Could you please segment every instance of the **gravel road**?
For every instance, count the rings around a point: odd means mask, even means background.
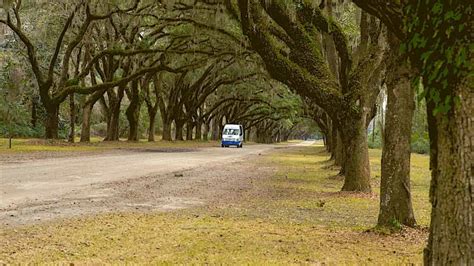
[[[251,183],[250,179],[264,172],[258,172],[258,165],[252,164],[261,154],[270,152],[275,149],[289,147],[280,145],[247,145],[243,149],[231,148],[172,149],[156,149],[117,151],[103,154],[81,155],[68,158],[49,158],[29,161],[26,157],[20,160],[0,162],[0,225],[20,225],[83,214],[134,209],[155,210],[177,209],[200,204],[209,199],[223,194],[229,189],[233,190]],[[309,145],[313,142],[305,142],[297,145]],[[245,165],[245,169],[239,167]]]

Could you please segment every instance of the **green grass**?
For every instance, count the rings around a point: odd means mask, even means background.
[[[238,202],[221,203],[211,206],[164,213],[132,213],[110,214],[5,230],[0,233],[0,262],[65,263],[107,263],[216,264],[272,264],[276,265],[299,264],[385,264],[394,265],[414,263],[422,264],[422,252],[427,234],[425,229],[406,229],[390,235],[380,234],[367,231],[375,226],[378,210],[378,193],[370,195],[339,192],[343,182],[329,161],[321,146],[295,148],[264,156],[258,162],[261,167],[276,167],[276,173],[268,178],[255,179],[252,189],[243,193]],[[429,214],[428,191],[429,183],[428,156],[413,155],[412,163],[414,207],[419,223],[424,226],[428,224]],[[373,177],[373,189],[377,193],[380,167],[380,150],[370,150]]]

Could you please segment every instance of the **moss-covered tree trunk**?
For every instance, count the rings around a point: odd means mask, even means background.
[[[389,36],[391,55],[389,60],[387,78],[386,82],[387,86],[387,105],[385,115],[385,120],[384,143],[382,155],[380,201],[380,210],[378,218],[378,225],[391,227],[400,224],[408,226],[415,226],[416,222],[413,211],[411,198],[410,179],[410,161],[411,149],[410,144],[411,138],[412,120],[415,108],[414,99],[414,90],[411,85],[411,78],[410,80],[411,69],[405,64],[406,60],[399,55],[399,41],[393,36]]]
[[[467,79],[460,87],[455,90],[460,92],[460,104],[450,112],[449,119],[442,115],[435,117],[429,115],[429,126],[431,146],[430,165],[432,172],[432,178],[430,192],[430,199],[432,206],[429,243],[425,251],[425,265],[472,265],[474,261],[474,245],[473,236],[474,224],[473,219],[474,205],[473,201],[474,173],[474,93],[472,78],[469,83]],[[433,113],[433,104],[427,104],[429,114]]]
[[[252,46],[262,58],[265,63],[268,72],[276,79],[286,84],[302,96],[307,98],[328,113],[340,132],[343,151],[341,163],[346,176],[343,190],[350,191],[371,192],[367,140],[367,116],[375,101],[380,88],[381,78],[381,68],[384,50],[379,40],[381,28],[374,18],[367,19],[367,49],[362,49],[363,55],[359,60],[353,60],[347,39],[341,27],[334,21],[324,16],[319,8],[304,0],[297,6],[285,5],[285,1],[272,1],[266,2],[260,1],[239,0],[241,23],[245,35],[249,37]],[[338,70],[337,78],[331,71],[331,67],[322,55],[321,45],[317,38],[321,34],[327,34],[329,40],[334,43],[338,58],[333,63],[333,68]]]
[[[346,155],[343,161],[345,178],[342,190],[345,191],[350,191],[371,192],[370,175],[370,168],[368,152],[367,131],[366,123],[365,119],[366,115],[364,113],[358,120],[352,119],[352,123],[343,125],[343,126],[347,131],[343,130],[341,134],[342,136],[342,146],[344,147],[344,151]]]
[[[389,1],[375,1],[353,0],[358,6],[380,18],[390,30],[403,40],[412,64],[423,77],[423,82],[426,97],[430,146],[430,162],[431,176],[430,199],[432,206],[429,241],[424,253],[424,265],[474,265],[473,219],[474,155],[474,91],[472,73],[473,58],[471,45],[472,41],[472,1]]]
[[[344,175],[345,169],[344,171],[345,164],[344,166],[345,160],[345,152],[340,131],[335,128],[334,131],[333,138],[334,136],[335,140],[333,144],[334,154],[334,159],[335,165],[341,167],[340,174],[340,175]]]

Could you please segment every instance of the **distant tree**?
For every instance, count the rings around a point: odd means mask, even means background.
[[[134,49],[138,47],[124,47],[117,45],[112,49],[96,50],[93,57],[82,56],[82,66],[79,72],[71,71],[75,55],[79,54],[86,38],[90,33],[92,26],[98,23],[109,23],[114,15],[136,12],[140,4],[140,0],[118,1],[72,1],[55,2],[50,5],[43,5],[42,11],[57,12],[58,9],[63,11],[52,24],[51,30],[57,35],[51,39],[49,31],[46,44],[43,39],[38,39],[30,33],[36,31],[35,24],[26,25],[23,20],[26,11],[37,10],[36,1],[24,3],[16,0],[12,5],[3,6],[1,23],[9,27],[22,45],[38,86],[39,94],[47,115],[45,123],[45,138],[58,138],[59,105],[72,93],[89,94],[107,89],[125,85],[147,73],[167,69],[157,60],[119,79],[109,80],[104,80],[100,83],[93,85],[81,82],[103,57],[132,56],[142,53],[157,53],[148,49]],[[38,43],[45,44],[45,51],[40,51]]]

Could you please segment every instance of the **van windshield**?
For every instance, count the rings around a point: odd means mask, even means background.
[[[223,135],[238,135],[240,134],[240,130],[239,129],[235,129],[228,128],[224,129]]]

